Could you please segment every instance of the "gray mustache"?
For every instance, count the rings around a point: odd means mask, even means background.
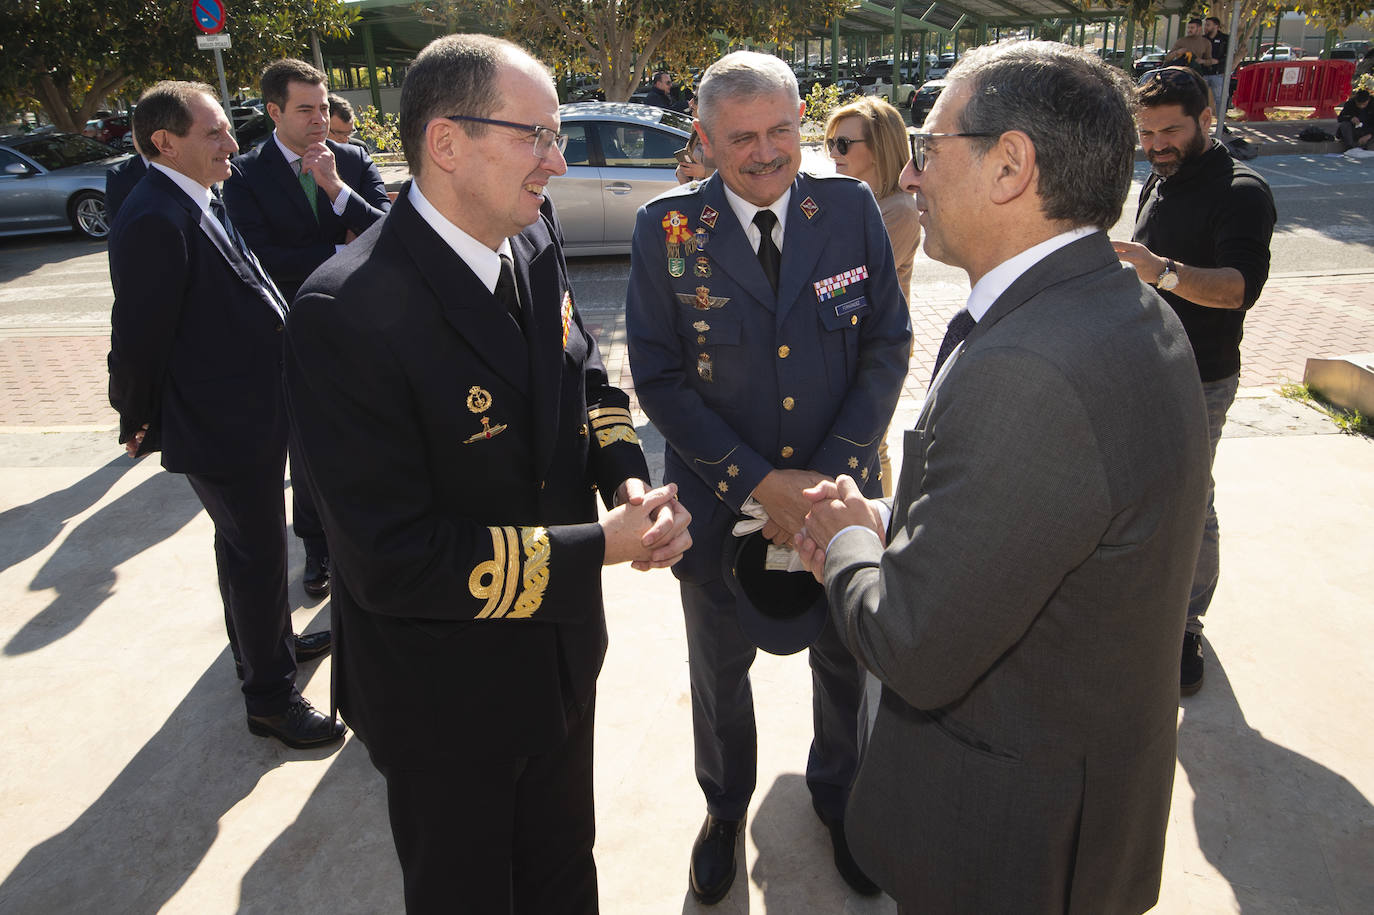
[[[766,163],[752,163],[741,168],[742,172],[748,174],[758,174],[782,168],[790,163],[790,156],[782,155]]]

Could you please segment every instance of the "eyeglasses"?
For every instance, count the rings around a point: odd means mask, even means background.
[[[913,164],[916,171],[924,171],[929,143],[932,139],[992,137],[997,136],[997,134],[985,132],[934,133],[914,131],[909,131],[908,134]]]
[[[864,143],[868,141],[862,138],[851,138],[841,136],[833,138],[827,138],[825,142],[828,154],[833,155],[837,152],[843,156],[848,154],[850,146],[857,143]]]
[[[444,118],[456,122],[471,122],[513,128],[535,136],[532,150],[534,157],[541,160],[547,157],[551,149],[556,147],[561,154],[566,149],[569,137],[565,134],[559,134],[554,129],[539,125],[518,123],[470,116],[456,115]]]

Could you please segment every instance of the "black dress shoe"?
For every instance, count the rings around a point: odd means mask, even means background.
[[[247,715],[248,728],[253,735],[275,737],[290,748],[307,749],[339,741],[344,736],[345,726],[341,721],[327,717],[315,709],[305,698],[296,696],[282,713],[269,716]]]
[[[297,662],[303,662],[315,659],[329,653],[332,648],[332,635],[330,629],[307,634],[294,635],[295,655]]]
[[[833,850],[833,859],[837,870],[846,883],[857,893],[864,896],[874,896],[880,892],[880,888],[866,875],[853,858],[848,846],[844,831],[844,820],[827,817],[813,799],[813,806],[822,822],[830,833]]]
[[[723,899],[730,889],[736,873],[736,850],[737,840],[742,830],[743,820],[724,820],[708,814],[694,843],[689,873],[691,893],[703,905],[712,905]]]
[[[329,593],[330,585],[330,559],[328,555],[320,556],[307,556],[304,570],[303,585],[306,592],[313,596],[324,596]]]

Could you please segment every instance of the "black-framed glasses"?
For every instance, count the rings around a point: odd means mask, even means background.
[[[998,136],[997,134],[986,132],[974,132],[940,133],[913,131],[909,130],[908,134],[913,164],[916,171],[924,171],[929,143],[932,139],[955,138],[982,138]]]
[[[862,138],[851,138],[840,136],[839,137],[827,138],[825,142],[828,154],[833,156],[837,151],[839,155],[844,156],[848,154],[850,146],[857,143],[864,143],[868,141]]]
[[[534,136],[533,154],[536,159],[544,159],[555,146],[561,154],[566,149],[569,137],[565,134],[561,134],[551,128],[533,124],[522,124],[501,120],[461,115],[443,116],[448,120],[459,122],[471,122],[513,128]]]

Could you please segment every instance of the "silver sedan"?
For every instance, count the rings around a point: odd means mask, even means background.
[[[637,208],[665,191],[677,187],[675,152],[687,145],[692,123],[691,117],[657,107],[627,103],[581,102],[560,107],[561,131],[570,138],[564,156],[569,166],[566,175],[552,178],[548,186],[565,235],[565,253],[569,256],[629,253]]]
[[[38,134],[0,139],[0,236],[72,229],[89,238],[104,239],[109,231],[104,195],[106,170],[128,155],[85,136],[68,134]]]

